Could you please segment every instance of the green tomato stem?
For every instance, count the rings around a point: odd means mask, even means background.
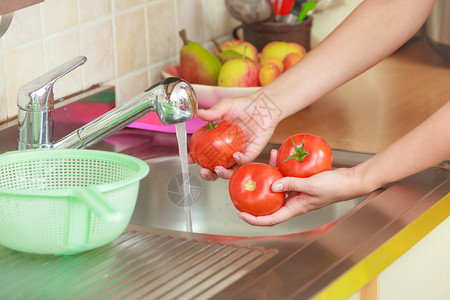
[[[305,157],[306,157],[311,154],[310,153],[304,149],[305,140],[305,136],[304,136],[301,148],[297,148],[299,147],[295,144],[293,137],[292,140],[292,141],[295,151],[295,153],[284,160],[281,162],[283,163],[289,160],[293,159],[297,159],[301,162],[303,161]]]
[[[205,129],[207,130],[211,130],[217,128],[219,124],[222,121],[216,121],[216,123],[213,122],[215,121],[208,121],[206,125],[205,124]]]

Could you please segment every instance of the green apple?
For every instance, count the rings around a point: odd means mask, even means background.
[[[246,41],[235,39],[233,40],[226,41],[220,44],[220,47],[222,51],[229,50],[233,50],[249,59],[256,61],[258,61],[258,51],[254,45]],[[216,48],[216,50],[214,54],[217,56],[219,52]]]

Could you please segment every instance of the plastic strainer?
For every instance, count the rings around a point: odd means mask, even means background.
[[[104,245],[112,241],[122,233],[128,224],[134,209],[139,188],[139,181],[148,174],[149,168],[145,162],[132,156],[110,152],[93,150],[47,149],[41,150],[13,151],[0,155],[0,244],[15,250],[33,253],[62,255],[78,253]]]

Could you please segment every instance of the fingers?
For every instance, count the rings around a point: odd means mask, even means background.
[[[216,181],[214,180],[218,179],[218,175],[210,170],[205,168],[201,168],[200,173],[200,177],[201,175],[202,179],[209,181]]]
[[[259,226],[273,226],[280,223],[284,222],[293,217],[297,216],[302,215],[315,208],[308,204],[308,199],[304,197],[299,193],[294,193],[286,199],[285,204],[277,211],[272,214],[264,216],[254,216],[250,214],[246,213],[240,213],[239,216],[241,219],[252,225]]]
[[[222,119],[222,114],[211,109],[207,110],[203,109],[199,109],[197,112],[197,116],[201,119],[207,121],[212,121],[220,119]]]
[[[277,168],[277,160],[278,150],[274,149],[272,149],[270,155],[269,161],[269,165],[275,168]]]
[[[252,225],[257,226],[273,226],[280,223],[284,222],[298,214],[297,212],[293,211],[290,207],[285,205],[273,214],[264,216],[254,216],[248,213],[243,212],[239,214],[239,217],[246,222]]]
[[[197,112],[197,116],[201,119],[208,121],[212,121],[222,119],[225,114],[230,111],[233,102],[229,99],[223,98],[213,106],[211,108],[207,109],[199,109]]]
[[[218,165],[215,169],[215,174],[216,172],[217,176],[223,179],[229,179],[234,172],[234,170],[237,168],[227,169],[226,168],[219,166]]]
[[[210,171],[209,169],[203,168],[199,171],[201,176],[204,180],[213,181],[219,178],[225,179],[229,179],[237,168],[240,166],[236,165],[229,169],[223,168],[225,167],[219,166],[215,167],[214,172]]]
[[[195,162],[191,154],[189,152],[187,155],[188,163],[191,164],[195,164]]]
[[[307,178],[284,177],[274,182],[273,181],[272,188],[271,186],[273,192],[296,192],[300,191],[308,193],[310,184],[310,180]]]

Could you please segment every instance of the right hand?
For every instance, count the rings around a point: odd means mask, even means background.
[[[271,188],[273,192],[287,192],[287,197],[283,206],[277,211],[270,215],[258,216],[254,216],[246,212],[242,212],[238,215],[241,219],[254,226],[272,226],[284,222],[293,217],[305,214],[310,211],[319,209],[334,203],[362,196],[372,190],[363,185],[360,177],[356,170],[357,166],[352,168],[341,168],[319,173],[307,178],[284,177],[272,183]],[[269,164],[274,167],[276,167],[278,151],[274,149],[271,152]]]
[[[261,93],[257,92],[248,96],[233,98],[223,98],[211,108],[207,110],[199,110],[197,116],[202,119],[208,121],[220,120],[225,119],[233,121],[240,125],[246,136],[247,145],[243,153],[236,152],[233,156],[236,163],[232,168],[228,169],[219,166],[215,168],[215,173],[203,167],[200,171],[201,177],[206,180],[215,180],[219,177],[225,179],[229,179],[234,171],[240,165],[253,161],[260,153],[271,137],[276,126],[280,120],[281,112],[279,108],[271,101]]]

